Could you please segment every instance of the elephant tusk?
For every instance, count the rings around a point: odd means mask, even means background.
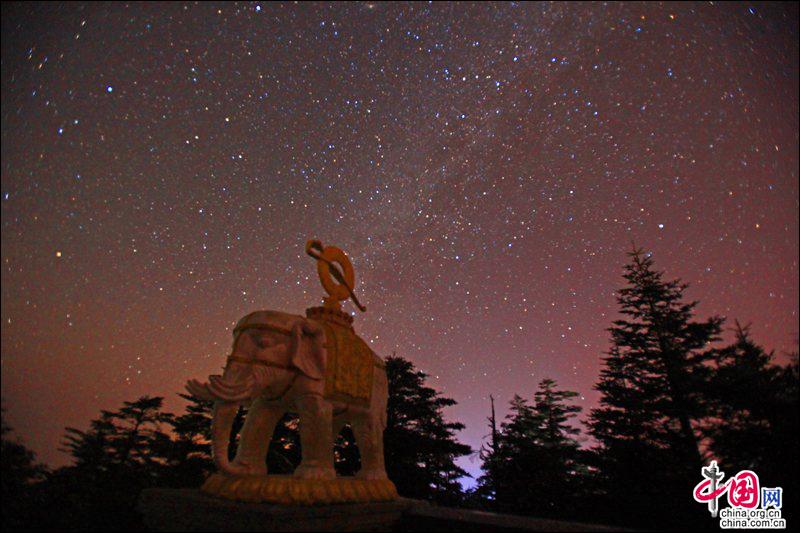
[[[243,401],[249,397],[250,395],[248,391],[244,391],[239,393],[234,393],[218,390],[212,385],[209,385],[209,389],[211,393],[216,400],[220,400],[230,402],[238,402]]]
[[[246,389],[252,388],[253,380],[252,376],[248,376],[243,383],[231,383],[225,380],[223,377],[214,375],[209,377],[210,383],[219,389],[231,392],[237,392]]]
[[[211,401],[216,399],[211,393],[208,388],[208,384],[202,383],[193,379],[188,381],[185,388],[193,396],[199,398],[203,400]]]
[[[219,376],[211,376],[208,389],[215,399],[230,401],[241,401],[250,397],[252,390],[252,378],[247,379],[243,385],[233,385],[226,382]]]

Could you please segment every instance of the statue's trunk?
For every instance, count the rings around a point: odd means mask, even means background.
[[[212,425],[212,452],[215,464],[220,471],[231,475],[244,474],[245,470],[230,463],[228,456],[231,430],[239,406],[238,402],[217,401],[214,406]]]

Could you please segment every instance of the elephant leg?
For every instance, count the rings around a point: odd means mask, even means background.
[[[308,479],[335,479],[336,475],[333,465],[332,414],[332,407],[330,402],[317,395],[308,395],[300,398],[296,401],[297,409],[300,419],[300,439],[302,451],[302,461],[293,474],[297,477]]]
[[[273,406],[266,405],[259,399],[255,399],[249,408],[245,422],[240,435],[239,445],[234,464],[247,467],[250,474],[258,474],[263,475],[267,474],[266,457],[271,439],[276,425],[283,415],[283,411]]]
[[[353,421],[352,427],[361,458],[361,469],[357,472],[356,477],[362,479],[388,479],[385,470],[383,444],[383,426],[371,417],[365,417]]]

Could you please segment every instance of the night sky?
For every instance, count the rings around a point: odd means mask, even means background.
[[[726,4],[262,4],[4,5],[2,16],[2,395],[10,423],[43,460],[57,466],[67,459],[56,450],[66,424],[85,428],[90,418],[144,394],[165,395],[171,411],[183,407],[176,395],[188,378],[218,373],[230,346],[232,324],[250,310],[273,309],[301,314],[323,296],[313,261],[303,251],[309,237],[344,248],[355,265],[357,294],[368,310],[356,316],[355,328],[381,355],[402,354],[431,375],[430,384],[459,402],[447,415],[468,425],[461,438],[476,449],[485,435],[491,393],[502,415],[513,393],[530,396],[544,376],[582,394],[578,401],[588,410],[598,399],[593,389],[616,311],[615,295],[632,241],[652,252],[658,267],[691,283],[686,297],[699,300],[701,318],[716,313],[751,324],[756,341],[780,353],[796,350],[798,331],[798,5]],[[474,474],[480,465],[476,456],[461,462]]]

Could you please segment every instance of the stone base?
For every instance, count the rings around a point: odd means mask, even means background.
[[[399,498],[391,502],[359,503],[308,506],[242,502],[207,496],[195,489],[163,489],[144,489],[140,495],[138,507],[148,528],[154,531],[247,531],[276,532],[301,531],[388,531],[419,532],[490,531],[505,533],[553,531],[568,532],[591,531],[622,531],[617,529],[599,525],[490,513],[471,510],[440,507],[422,501]]]
[[[358,479],[350,477],[340,477],[333,480],[311,480],[279,475],[236,477],[215,473],[208,478],[200,490],[207,495],[246,502],[266,502],[287,505],[324,505],[346,503],[361,503],[393,501],[399,496],[394,485],[389,479],[377,480]]]
[[[273,504],[269,503],[245,503],[207,496],[194,489],[147,489],[141,492],[138,507],[148,528],[154,531],[270,531],[280,532],[301,531],[392,531],[412,504],[410,500],[401,499],[389,502],[307,506]]]

